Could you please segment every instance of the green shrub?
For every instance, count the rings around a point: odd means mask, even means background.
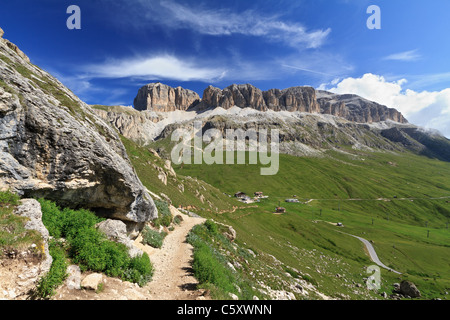
[[[247,279],[244,279],[240,273],[232,271],[227,265],[228,261],[226,257],[220,252],[224,249],[231,253],[234,249],[230,245],[230,241],[218,231],[218,225],[211,220],[207,220],[204,224],[194,226],[189,233],[186,241],[194,247],[194,251],[192,267],[196,278],[199,282],[201,287],[210,290],[214,299],[229,299],[229,293],[237,294],[240,298],[246,300],[251,299],[255,296],[261,297],[261,293],[254,289],[254,284]]]
[[[9,191],[3,191],[5,192],[0,192],[0,205],[16,205],[19,203],[20,197],[16,194]]]
[[[143,238],[142,242],[147,245],[149,245],[155,248],[161,248],[163,243],[164,238],[168,235],[164,232],[159,232],[155,230],[151,229],[150,229],[147,225],[142,232],[142,238]]]
[[[128,266],[127,270],[125,270],[123,278],[124,280],[136,283],[141,286],[143,286],[150,281],[153,274],[153,267],[147,253],[145,253],[141,256],[138,256],[131,259]]]
[[[151,278],[152,270],[151,263],[147,256],[136,258],[131,258],[125,245],[108,240],[105,235],[96,229],[94,225],[103,220],[90,211],[82,209],[81,210],[61,209],[54,203],[48,200],[40,199],[43,215],[43,222],[52,237],[59,238],[66,238],[67,242],[67,251],[68,257],[72,259],[73,263],[78,264],[83,271],[89,270],[104,273],[109,276],[116,277],[136,282],[140,285],[142,285]]]
[[[179,225],[180,225],[183,220],[184,219],[180,216],[178,215],[174,217],[173,222],[174,224]]]
[[[205,225],[208,230],[212,235],[216,235],[218,232],[218,227],[216,223],[215,223],[211,220],[207,220],[205,223]]]
[[[63,236],[69,239],[77,236],[77,232],[85,228],[95,229],[95,225],[100,222],[104,220],[104,219],[97,217],[93,212],[86,210],[82,209],[78,210],[72,210],[65,208],[62,213],[65,218],[64,225],[62,231]]]
[[[167,227],[172,223],[173,217],[171,213],[170,212],[169,206],[167,202],[160,200],[154,200],[155,206],[157,207],[159,216],[158,218],[152,221],[153,226],[158,227],[161,225]]]
[[[42,216],[42,220],[44,224],[49,232],[50,236],[57,238],[62,238],[62,231],[64,227],[65,217],[59,207],[53,202],[42,199],[37,200],[40,202],[43,215]]]
[[[47,298],[55,294],[55,290],[67,277],[67,272],[66,272],[68,265],[64,250],[62,246],[54,240],[49,242],[49,252],[52,257],[53,261],[51,267],[49,271],[45,276],[40,279],[38,283],[35,291],[33,295],[38,298]]]
[[[166,215],[171,215],[168,203],[162,200],[155,199],[154,201],[156,208],[157,206],[158,212],[161,216]]]
[[[232,292],[237,293],[233,284],[237,282],[230,269],[227,268],[211,247],[209,247],[206,243],[200,242],[197,245],[196,249],[195,247],[192,267],[196,278],[197,278],[200,284],[205,285],[209,285],[211,284],[223,292]]]
[[[41,206],[43,215],[42,219],[44,224],[48,230],[50,235],[55,238],[70,238],[75,237],[78,231],[85,227],[90,228],[94,228],[95,225],[105,219],[97,217],[93,212],[83,209],[77,210],[73,210],[66,208],[62,209],[53,202],[45,199],[39,199]]]

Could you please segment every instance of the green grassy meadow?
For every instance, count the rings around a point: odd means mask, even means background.
[[[288,268],[299,270],[318,285],[319,290],[332,298],[359,299],[380,298],[379,294],[359,290],[368,276],[365,268],[374,264],[370,259],[362,242],[339,231],[359,236],[372,241],[380,260],[386,265],[403,274],[399,275],[382,269],[382,291],[391,295],[394,283],[406,279],[413,281],[421,291],[424,299],[449,297],[450,285],[450,230],[446,228],[450,217],[450,164],[410,153],[370,153],[346,154],[330,151],[322,158],[297,157],[281,154],[279,172],[273,176],[261,176],[259,165],[185,165],[174,166],[178,179],[192,177],[205,182],[210,190],[209,199],[223,209],[222,213],[212,210],[201,210],[196,213],[234,227],[238,235],[236,243],[255,251],[274,256]],[[252,195],[258,190],[270,197],[253,204],[244,204],[229,196],[239,191]],[[145,168],[135,164],[138,160],[130,156],[144,184],[150,186],[153,174]],[[152,156],[140,147],[126,143],[127,150],[141,159]],[[195,197],[187,193],[180,195],[169,186],[165,186],[168,196],[182,197],[183,202],[196,201]],[[284,215],[274,215],[275,207],[280,204],[288,210]],[[302,203],[286,203],[285,199],[295,197]],[[344,227],[340,228],[329,223],[343,222]],[[233,206],[240,206],[237,211],[228,210]]]

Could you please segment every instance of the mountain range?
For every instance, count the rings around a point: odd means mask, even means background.
[[[277,89],[271,89],[267,91],[262,91],[251,84],[231,85],[223,90],[209,85],[204,91],[202,99],[193,91],[179,87],[173,88],[161,83],[152,83],[140,88],[134,101],[135,110],[145,110],[161,112],[167,112],[179,110],[184,111],[188,110],[203,111],[220,107],[227,110],[235,106],[242,108],[250,108],[260,111],[278,111],[301,112],[320,114],[328,114],[344,118],[350,121],[370,123],[390,120],[401,123],[407,123],[407,121],[399,111],[365,99],[355,95],[339,95],[305,86],[288,88],[283,90]]]
[[[222,90],[209,85],[205,90],[201,99],[194,91],[179,87],[174,88],[161,83],[151,83],[140,88],[134,101],[134,108],[118,106],[93,106],[96,113],[119,130],[122,135],[134,141],[145,145],[158,141],[167,140],[172,132],[179,128],[190,128],[197,119],[203,121],[203,130],[215,128],[223,132],[227,129],[268,129],[277,128],[280,132],[280,152],[288,154],[302,156],[320,156],[324,150],[364,149],[368,150],[409,151],[450,162],[450,141],[437,132],[419,127],[409,123],[399,111],[351,94],[340,95],[306,86],[262,91],[250,84],[234,84]],[[169,150],[162,148],[161,152],[168,154]]]

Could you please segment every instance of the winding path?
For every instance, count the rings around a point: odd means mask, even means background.
[[[156,249],[142,244],[139,237],[135,242],[135,245],[148,253],[155,270],[152,281],[143,288],[148,291],[154,300],[195,300],[202,293],[196,290],[196,286],[198,282],[193,276],[191,267],[192,257],[192,246],[186,242],[186,237],[189,232],[195,225],[203,223],[205,219],[183,215],[183,222],[172,232],[165,238],[161,249]]]
[[[393,269],[388,267],[382,263],[379,259],[373,246],[369,241],[363,238],[350,234],[341,231],[337,231],[342,233],[356,238],[362,242],[363,242],[367,249],[369,253],[369,255],[372,261],[379,266],[397,274],[401,274],[401,273]]]

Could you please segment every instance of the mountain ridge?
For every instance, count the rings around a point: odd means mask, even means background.
[[[397,110],[357,96],[348,94],[340,95],[321,90],[317,90],[309,86],[299,86],[282,89],[272,89],[263,91],[250,84],[234,84],[222,89],[210,85],[204,90],[202,98],[193,91],[179,87],[175,88],[159,83],[151,83],[140,88],[134,102],[134,109],[161,112],[194,110],[200,112],[220,107],[227,110],[235,106],[242,108],[250,108],[260,111],[276,111],[301,112],[336,115],[350,121],[370,123],[390,120],[401,123],[408,123],[407,119]]]

